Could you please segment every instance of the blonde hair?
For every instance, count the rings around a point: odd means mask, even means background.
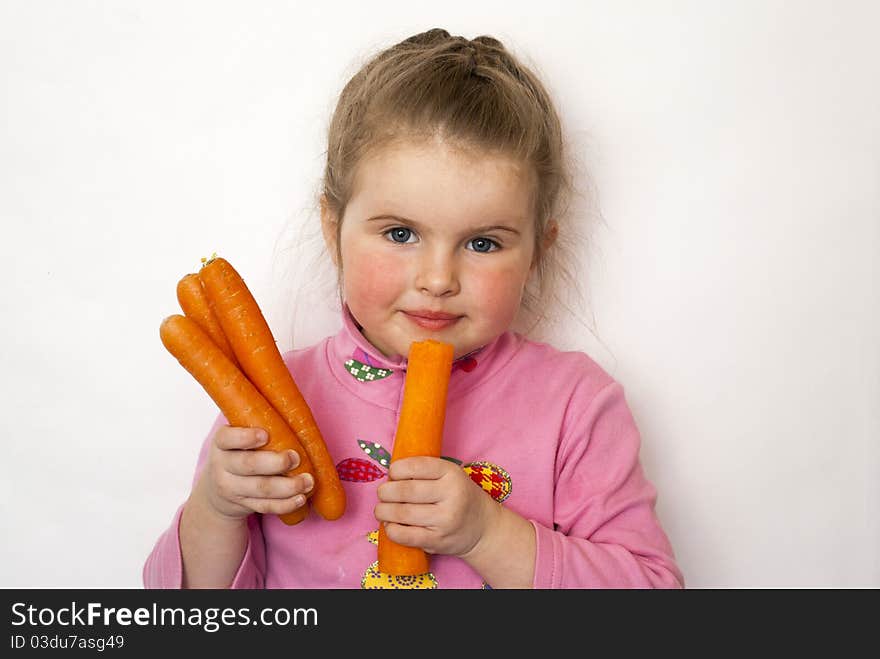
[[[552,302],[563,302],[560,293],[579,292],[572,255],[577,233],[566,215],[574,190],[570,163],[564,146],[561,122],[550,96],[538,77],[511,54],[499,40],[487,35],[469,40],[436,28],[408,38],[370,58],[342,89],[329,127],[327,155],[322,187],[322,204],[341,222],[352,192],[357,166],[368,154],[398,140],[422,139],[435,135],[473,149],[506,155],[530,166],[536,175],[534,198],[535,238],[535,272],[523,295],[522,307],[536,317],[531,329],[551,316]],[[549,233],[558,238],[545,244]]]

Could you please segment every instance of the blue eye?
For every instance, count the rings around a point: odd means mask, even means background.
[[[383,233],[389,240],[398,244],[409,244],[417,242],[417,237],[413,230],[406,227],[395,227],[387,230]],[[468,248],[479,253],[489,253],[500,249],[500,245],[495,241],[491,239],[483,237],[479,237],[473,239],[468,242]]]
[[[410,238],[414,237],[412,230],[404,227],[396,227],[385,232],[385,235],[389,237],[391,241],[402,244],[411,242]]]
[[[488,253],[496,250],[500,248],[497,242],[487,238],[480,237],[471,240],[468,244],[473,246],[473,250],[480,253]]]

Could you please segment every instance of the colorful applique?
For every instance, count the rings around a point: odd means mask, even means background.
[[[483,346],[453,361],[453,371],[457,370],[461,370],[466,373],[470,373],[478,366],[478,362],[475,356],[482,352],[485,346]]]
[[[508,472],[496,464],[486,461],[479,461],[463,464],[461,460],[447,456],[442,457],[460,466],[468,476],[497,501],[501,502],[508,498],[512,490],[512,481]],[[362,579],[361,587],[365,589],[434,589],[438,587],[437,579],[431,572],[412,576],[395,576],[379,572],[377,560],[367,568]],[[371,482],[383,477],[388,473],[368,460],[359,457],[342,460],[336,467],[341,479],[351,482]],[[386,469],[390,463],[390,454],[379,443],[357,440],[358,446],[371,459]],[[367,541],[378,546],[378,530],[373,530],[366,534]],[[482,589],[492,589],[487,583],[482,582]]]
[[[381,465],[387,468],[390,463],[391,456],[379,443],[369,443],[359,440],[358,439],[358,444],[363,451],[371,458],[376,461]]]
[[[349,458],[342,461],[335,466],[341,480],[352,482],[371,482],[387,475],[380,468],[373,463],[365,459],[359,458]]]
[[[502,502],[511,494],[512,486],[510,475],[502,468],[492,463],[484,461],[467,463],[463,468],[470,478],[479,485],[497,501]]]
[[[364,589],[436,589],[438,586],[435,576],[430,572],[422,574],[409,576],[396,576],[383,573],[378,571],[378,560],[368,567],[362,579],[361,587]]]
[[[418,575],[408,576],[395,576],[380,572],[378,568],[378,560],[368,567],[362,579],[362,589],[437,589],[437,578],[430,572]],[[367,534],[367,540],[372,544],[378,546],[378,529]]]
[[[453,365],[453,370],[457,369],[456,368],[468,373],[472,371],[476,368],[478,364],[477,360],[472,357],[466,357],[455,361]]]
[[[348,372],[360,382],[369,382],[383,379],[393,374],[394,370],[373,367],[354,359],[350,359],[345,362],[345,366]]]

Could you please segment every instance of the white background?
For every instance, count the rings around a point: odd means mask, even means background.
[[[338,92],[367,56],[416,32],[438,26],[468,37],[495,35],[543,77],[557,101],[575,151],[597,181],[603,219],[584,254],[594,334],[574,321],[553,328],[550,338],[562,348],[585,350],[623,384],[643,437],[643,463],[660,494],[657,508],[690,587],[879,587],[880,577],[880,323],[877,260],[880,254],[880,8],[875,2],[409,2],[90,2],[2,0],[0,10],[0,207],[3,292],[0,359],[2,415],[0,587],[140,587],[142,562],[188,492],[197,451],[217,412],[209,398],[165,351],[158,338],[159,321],[176,310],[175,282],[215,250],[236,265],[261,303],[281,348],[303,347],[338,329],[332,272],[319,248],[315,202],[322,169],[326,126]]]

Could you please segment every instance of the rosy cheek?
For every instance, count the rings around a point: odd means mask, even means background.
[[[350,302],[360,307],[382,307],[393,303],[400,291],[400,286],[394,275],[395,270],[374,255],[355,253],[349,254],[345,262],[345,286],[346,296]]]
[[[492,320],[493,324],[505,325],[513,321],[520,304],[522,289],[522,274],[518,269],[506,268],[491,272],[485,272],[472,283],[475,300],[490,300],[494,303],[484,308],[492,310]]]

